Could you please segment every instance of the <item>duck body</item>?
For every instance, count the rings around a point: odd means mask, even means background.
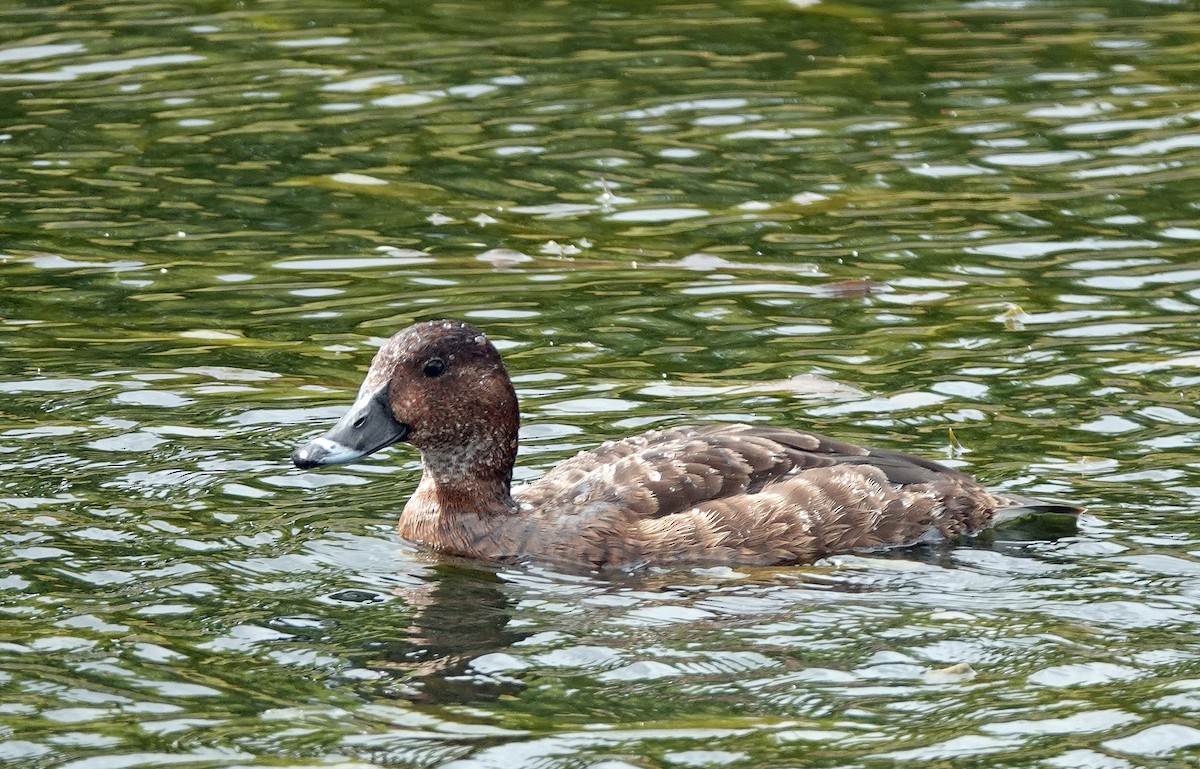
[[[296,450],[292,461],[302,468],[352,461],[395,442],[410,442],[422,452],[423,478],[400,514],[401,537],[449,554],[502,562],[529,559],[597,568],[647,565],[779,564],[810,563],[827,555],[883,549],[974,533],[998,521],[1038,509],[1074,513],[1080,509],[990,492],[971,477],[938,463],[894,451],[861,447],[818,434],[785,428],[724,423],[668,429],[608,442],[565,461],[532,484],[512,489],[511,482],[517,447],[518,406],[511,382],[496,349],[477,328],[451,320],[413,325],[388,340],[378,352],[351,409],[329,432]]]

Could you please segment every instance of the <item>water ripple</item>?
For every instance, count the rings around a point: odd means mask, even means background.
[[[0,642],[0,761],[29,767],[316,764],[338,766],[680,766],[941,763],[1067,766],[1145,766],[1184,761],[1196,750],[1198,581],[1197,352],[1195,48],[1185,38],[1196,14],[1181,4],[1095,7],[1007,2],[833,6],[806,2],[649,8],[431,4],[400,15],[318,0],[247,9],[72,4],[68,14],[9,8],[0,54],[7,118],[0,131],[6,240],[0,259],[0,498],[4,641]],[[502,348],[524,407],[519,481],[619,432],[722,419],[798,425],[951,462],[1008,491],[1081,501],[1093,510],[1074,526],[1039,519],[970,539],[790,568],[563,574],[528,564],[498,569],[434,556],[399,541],[393,525],[419,471],[419,457],[404,445],[331,473],[290,468],[290,448],[341,415],[380,342],[405,323],[442,316],[474,318]]]

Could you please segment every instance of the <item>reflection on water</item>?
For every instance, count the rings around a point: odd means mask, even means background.
[[[1199,754],[1200,529],[1196,523],[1200,366],[1195,331],[1200,306],[1196,9],[1181,4],[799,3],[754,0],[690,5],[433,3],[419,7],[310,2],[196,6],[85,3],[0,9],[0,512],[0,764],[18,767],[296,766],[633,767],[929,765],[1081,767],[1191,765]],[[483,325],[505,354],[525,411],[519,481],[604,438],[666,424],[718,420],[792,424],[953,461],[1001,488],[1089,505],[1077,527],[1050,518],[965,543],[786,569],[663,571],[600,577],[440,560],[397,541],[392,525],[417,473],[417,456],[401,446],[359,465],[308,474],[287,467],[291,446],[340,415],[376,345],[410,321],[446,315]]]

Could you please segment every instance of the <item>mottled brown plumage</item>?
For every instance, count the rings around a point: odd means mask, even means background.
[[[972,478],[940,464],[894,451],[861,447],[813,433],[777,427],[724,424],[673,428],[608,442],[565,461],[528,486],[509,489],[517,446],[518,407],[515,393],[498,352],[477,329],[459,322],[439,321],[415,325],[393,336],[378,352],[350,411],[330,432],[298,450],[292,458],[301,468],[351,460],[400,440],[420,448],[425,472],[400,516],[400,536],[447,553],[496,561],[535,559],[600,567],[629,567],[644,564],[762,564],[807,563],[831,554],[874,550],[972,533],[991,525],[999,512],[1042,507],[1077,513],[1077,508],[1049,505],[989,492]]]

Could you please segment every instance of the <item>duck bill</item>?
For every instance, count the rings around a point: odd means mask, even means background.
[[[409,426],[396,420],[388,403],[386,386],[372,393],[360,393],[359,397],[337,424],[323,435],[296,449],[291,458],[296,467],[306,469],[327,465],[340,464],[354,461],[381,449],[406,439],[410,431]]]

